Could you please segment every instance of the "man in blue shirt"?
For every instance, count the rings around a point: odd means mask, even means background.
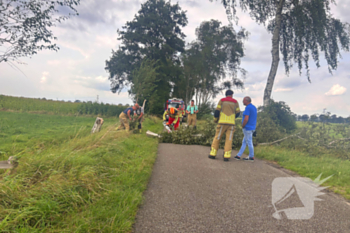
[[[252,136],[256,128],[257,118],[257,110],[255,106],[251,104],[251,98],[247,96],[243,99],[243,103],[246,107],[244,113],[243,111],[242,126],[244,136],[241,148],[239,152],[235,157],[235,159],[240,160],[241,156],[243,153],[247,145],[248,145],[249,151],[249,157],[243,159],[243,160],[248,161],[254,161],[254,149]]]

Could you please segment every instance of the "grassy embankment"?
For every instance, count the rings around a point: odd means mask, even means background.
[[[334,154],[330,151],[318,156],[313,156],[308,153],[289,149],[282,146],[274,145],[276,146],[259,146],[255,148],[255,153],[257,158],[273,161],[285,168],[294,171],[302,176],[314,179],[320,174],[322,173],[322,179],[332,175],[334,176],[323,184],[325,186],[330,186],[330,189],[336,193],[340,194],[350,200],[350,160],[339,158],[340,156]],[[345,127],[339,124],[330,124],[325,126],[330,129],[328,133],[330,137],[334,139],[341,138],[335,127]],[[303,127],[309,127],[305,122],[296,122],[299,129]],[[245,153],[249,153],[247,149]]]
[[[19,164],[17,168],[12,171],[0,170],[0,232],[130,232],[137,209],[142,200],[142,194],[145,189],[152,170],[152,166],[155,160],[158,143],[157,139],[147,137],[143,134],[129,134],[123,131],[114,131],[117,118],[106,118],[101,132],[91,135],[90,131],[95,119],[94,117],[79,117],[6,112],[0,112],[0,160],[5,160],[10,156],[17,156]],[[147,119],[144,124],[144,128],[156,132],[160,130],[161,124],[155,119]]]

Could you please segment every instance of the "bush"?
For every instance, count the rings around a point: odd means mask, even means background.
[[[197,131],[190,127],[184,128],[180,127],[179,130],[175,131],[170,134],[166,132],[161,134],[160,142],[167,143],[181,144],[188,145],[196,145],[211,146],[213,139],[215,135],[216,129],[217,124],[213,122],[213,117],[211,120],[207,120],[203,125],[200,126],[199,125]],[[242,130],[240,124],[237,124],[235,133],[233,137],[232,148],[234,149],[238,149],[241,147],[243,136]],[[224,148],[225,140],[225,133],[220,142],[220,148]],[[195,136],[201,133],[201,136]]]
[[[270,118],[279,129],[282,132],[290,133],[297,128],[296,124],[296,120],[288,105],[284,102],[283,101],[277,102],[271,100],[270,105],[269,105],[265,107],[262,106],[258,108],[259,113],[258,114],[258,118]],[[269,125],[273,126],[272,124]]]
[[[198,106],[198,111],[199,109],[197,116],[198,119],[204,119],[208,118],[208,115],[212,116],[213,113],[215,109],[215,104],[211,102],[207,102],[209,103],[205,103]]]

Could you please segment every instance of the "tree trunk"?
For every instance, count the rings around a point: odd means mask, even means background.
[[[270,72],[267,81],[264,93],[263,105],[265,106],[269,105],[271,97],[272,90],[278,67],[280,58],[279,57],[279,50],[280,34],[280,30],[282,18],[282,11],[285,1],[286,0],[280,0],[277,8],[275,20],[275,26],[272,39],[272,62]]]
[[[94,125],[91,131],[91,133],[99,132],[102,126],[104,121],[103,120],[102,118],[97,117],[95,121]]]

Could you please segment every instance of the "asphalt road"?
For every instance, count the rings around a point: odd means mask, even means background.
[[[324,191],[325,195],[318,197],[324,201],[314,201],[314,208],[313,215],[310,219],[298,220],[292,220],[282,211],[280,221],[274,218],[275,209],[272,203],[272,184],[275,178],[297,176],[283,169],[277,168],[261,160],[256,160],[255,162],[239,161],[232,159],[228,162],[224,162],[222,157],[223,151],[219,151],[216,160],[208,159],[209,147],[176,145],[172,144],[159,144],[158,155],[148,187],[144,195],[145,199],[137,214],[133,232],[146,232],[151,233],[172,232],[240,232],[244,233],[253,232],[296,232],[300,233],[313,232],[335,232],[350,233],[350,205],[342,198],[330,192]],[[279,205],[278,210],[305,206],[300,200],[301,192],[295,192]],[[234,150],[232,154],[234,156],[236,152]]]

